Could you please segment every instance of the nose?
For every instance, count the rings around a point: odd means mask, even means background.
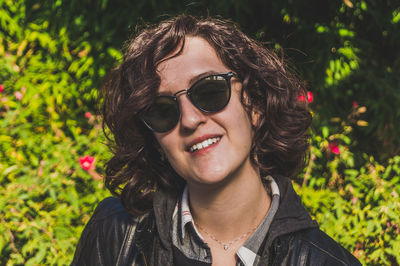
[[[200,110],[193,105],[187,96],[187,94],[182,94],[184,95],[180,95],[179,100],[181,114],[180,125],[182,130],[187,131],[193,131],[200,125],[206,122],[206,115]]]

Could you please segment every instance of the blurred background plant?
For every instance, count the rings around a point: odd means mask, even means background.
[[[400,3],[392,0],[295,1],[289,0],[271,2],[263,1],[168,1],[76,0],[64,1],[0,0],[0,265],[70,264],[80,234],[97,203],[109,194],[99,179],[103,173],[103,166],[110,155],[101,131],[96,99],[99,88],[106,74],[121,58],[120,49],[128,38],[147,23],[155,23],[182,12],[203,16],[212,15],[230,19],[238,24],[247,34],[260,41],[291,62],[304,79],[308,91],[307,99],[314,114],[311,151],[307,167],[301,175],[294,178],[295,188],[301,195],[305,205],[324,230],[348,249],[366,265],[400,265],[400,184]]]

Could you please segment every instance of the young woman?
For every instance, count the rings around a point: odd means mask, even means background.
[[[283,63],[268,50],[246,36],[233,25],[216,19],[199,19],[183,15],[143,31],[129,43],[122,64],[114,70],[104,88],[104,123],[113,145],[114,156],[107,164],[105,184],[117,198],[108,198],[100,203],[82,234],[72,265],[350,265],[359,263],[353,256],[321,231],[303,207],[288,178],[296,174],[303,166],[308,144],[308,129],[311,122],[311,116],[305,103],[297,99],[305,93],[300,82],[290,74]]]

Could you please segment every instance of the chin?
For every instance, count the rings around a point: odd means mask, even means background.
[[[220,186],[226,184],[226,183],[229,179],[229,175],[225,174],[217,174],[214,172],[203,175],[199,176],[198,175],[195,179],[191,178],[190,177],[190,181],[188,180],[187,179],[188,183],[193,182],[191,183],[196,183],[197,185]]]

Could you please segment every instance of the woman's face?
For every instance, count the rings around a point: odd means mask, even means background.
[[[228,105],[222,110],[216,113],[208,114],[199,110],[191,103],[186,94],[178,96],[181,113],[181,117],[176,127],[165,133],[154,133],[157,140],[161,146],[169,162],[176,172],[191,185],[216,185],[242,174],[246,174],[248,170],[253,169],[250,160],[250,152],[253,134],[251,122],[240,100],[241,83],[234,76],[231,80],[232,95]],[[215,74],[226,73],[232,71],[223,64],[212,47],[204,39],[197,37],[186,37],[183,51],[180,55],[162,62],[157,69],[161,79],[159,94],[171,95],[183,89],[187,89],[196,81],[207,73]],[[199,150],[192,152],[190,147],[207,139],[218,140],[217,142]]]

